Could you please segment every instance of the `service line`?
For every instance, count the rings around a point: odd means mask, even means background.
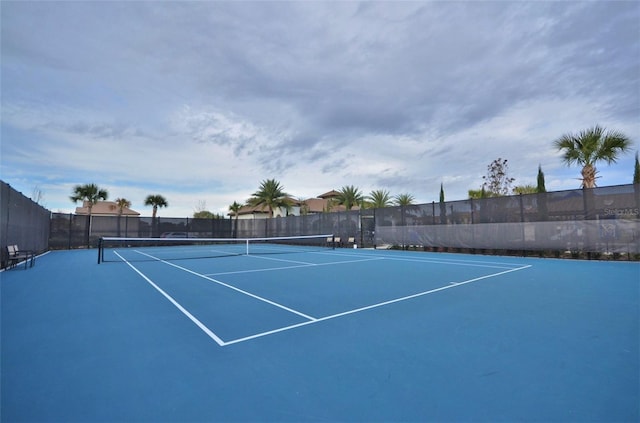
[[[519,271],[531,267],[531,265],[524,265],[524,266],[463,281],[459,282],[455,282],[448,285],[422,292],[410,295],[351,310],[319,318],[312,321],[308,321],[268,331],[233,340],[225,342],[223,346],[235,344],[289,330],[308,325],[317,323],[336,318],[345,316],[380,307],[400,302],[427,295],[461,286],[475,282],[513,272]]]

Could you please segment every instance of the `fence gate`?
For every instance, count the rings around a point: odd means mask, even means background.
[[[374,238],[375,234],[375,209],[360,209],[360,239],[358,242],[361,248],[369,248],[373,247],[375,242]]]

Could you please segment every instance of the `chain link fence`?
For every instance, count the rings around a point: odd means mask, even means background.
[[[333,234],[340,239],[343,246],[437,250],[503,252],[553,252],[557,255],[567,253],[627,254],[640,259],[640,185],[625,185],[544,193],[415,205],[260,219],[211,219],[116,216],[92,216],[51,213],[2,182],[2,251],[6,255],[6,244],[18,244],[20,248],[36,250],[96,247],[99,237],[134,237],[241,238]]]
[[[232,221],[228,219],[165,218],[158,217],[118,216],[95,216],[52,213],[51,220],[51,235],[49,241],[49,247],[53,249],[90,248],[97,247],[100,237],[124,237],[135,238],[158,237],[181,238],[217,238],[232,237]]]
[[[1,249],[0,264],[2,268],[6,267],[8,254],[7,245],[17,245],[20,250],[29,250],[39,253],[47,250],[50,230],[50,212],[11,187],[6,183],[0,180],[0,245]]]
[[[625,253],[631,255],[640,255],[640,184],[491,198],[380,209],[375,210],[375,244],[379,247],[448,249],[504,251],[546,251],[576,256],[580,253],[617,254]]]

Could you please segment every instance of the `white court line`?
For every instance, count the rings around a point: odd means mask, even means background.
[[[404,301],[442,291],[482,280],[525,269],[531,267],[531,265],[526,265],[521,267],[479,277],[451,284],[441,287],[419,293],[387,301],[332,315],[319,318],[313,321],[304,322],[280,328],[225,342],[223,346],[231,345],[281,332],[316,323],[344,316],[353,314],[387,305]]]
[[[232,274],[255,273],[279,270],[293,269],[297,268],[314,267],[334,265],[342,264],[347,263],[354,263],[374,261],[385,260],[385,257],[376,257],[378,258],[373,258],[354,260],[348,260],[336,262],[320,263],[312,263],[299,265],[257,269],[224,272],[205,274],[208,276],[229,275]],[[262,258],[264,257],[251,256],[247,256],[254,258]],[[286,260],[279,260],[282,261],[288,261]]]
[[[188,269],[150,255],[137,250],[133,250],[142,255],[149,257],[173,267],[202,278],[236,291],[253,298],[300,316],[311,321],[316,320],[315,318],[275,302],[243,290],[215,279]]]
[[[137,273],[146,281],[166,298],[177,308],[220,346],[224,346],[225,342],[188,311],[183,307],[172,297],[163,290],[144,274],[134,266],[128,261],[121,256],[118,252],[114,252],[116,255]]]
[[[171,302],[175,306],[220,346],[225,346],[239,343],[274,334],[294,329],[300,327],[325,321],[396,303],[431,294],[486,279],[526,269],[532,267],[532,265],[524,265],[520,267],[503,271],[459,282],[455,282],[445,286],[418,293],[339,313],[319,318],[310,317],[252,294],[206,276],[149,255],[141,252],[139,253],[195,275],[238,291],[254,298],[262,300],[307,318],[307,321],[229,341],[224,341],[214,333],[170,296],[134,266],[116,252],[115,254]]]
[[[455,265],[468,266],[483,267],[503,269],[511,269],[515,267],[524,266],[524,264],[518,263],[493,262],[489,261],[466,260],[454,259],[432,258],[424,257],[426,258],[410,258],[396,257],[392,255],[382,255],[385,253],[374,253],[373,256],[395,261],[406,261],[424,263],[446,264]],[[332,252],[315,252],[315,254],[346,256],[371,257],[371,254],[359,254]]]
[[[445,261],[433,259],[419,259],[397,258],[388,258],[388,260],[414,262],[432,264],[443,264],[453,266],[460,266],[479,267],[501,269],[512,269],[516,266],[521,266],[517,264],[494,264],[478,262],[450,261]]]
[[[268,257],[255,255],[247,255],[246,257],[256,258],[266,260],[279,261],[284,262],[295,263],[309,266],[313,266],[317,264],[315,263],[306,262],[294,260],[282,259],[272,257]]]

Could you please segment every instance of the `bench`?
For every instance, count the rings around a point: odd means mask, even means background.
[[[334,248],[342,246],[341,245],[341,238],[339,237],[327,237],[326,241],[330,246]]]
[[[35,252],[28,250],[20,250],[17,245],[7,245],[8,259],[8,267],[11,268],[24,261],[25,269],[27,269],[27,264],[29,267],[33,267],[35,260]]]

